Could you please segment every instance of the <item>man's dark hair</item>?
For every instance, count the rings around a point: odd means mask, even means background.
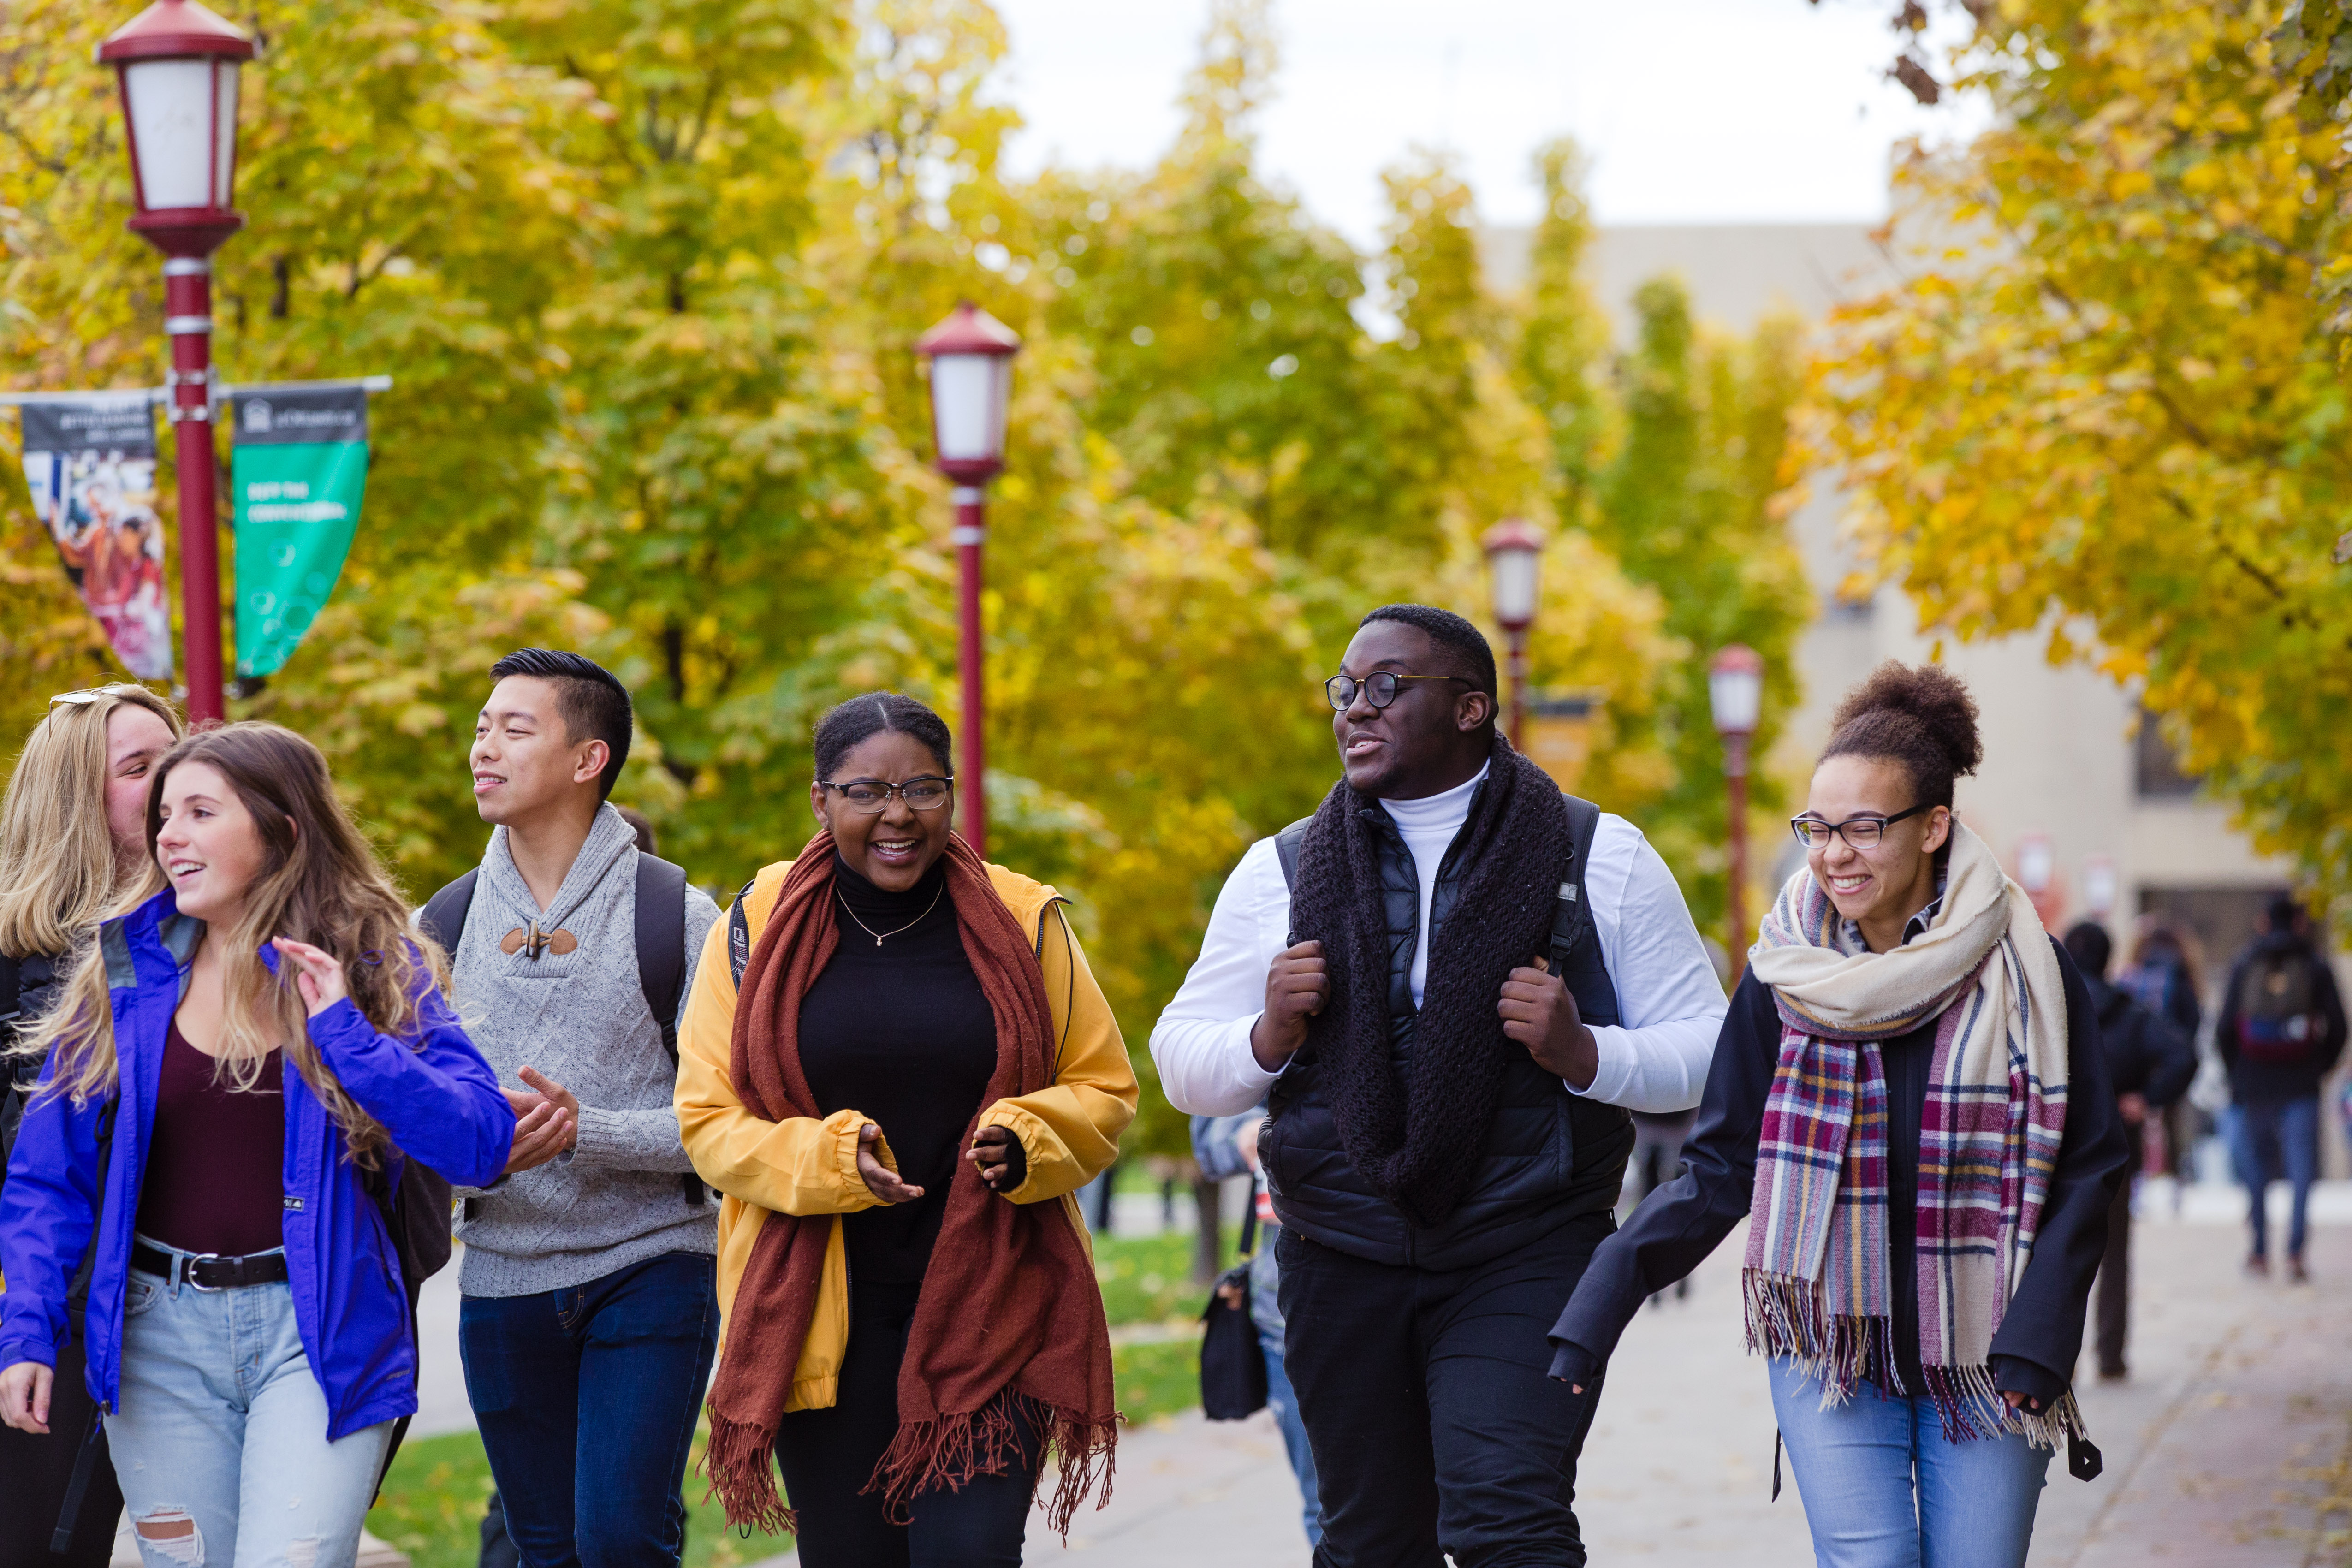
[[[817,780],[827,783],[849,751],[876,734],[887,731],[907,733],[929,750],[943,775],[953,777],[952,745],[950,729],[936,712],[916,700],[898,693],[884,691],[866,694],[845,700],[823,716],[814,731],[814,764]]]
[[[1432,671],[1428,674],[1462,674],[1490,698],[1489,727],[1494,722],[1493,709],[1498,696],[1496,664],[1489,642],[1474,624],[1457,614],[1442,608],[1416,604],[1391,604],[1376,608],[1362,618],[1359,627],[1383,621],[1404,624],[1423,631],[1436,647],[1454,655],[1459,669]]]
[[[2113,945],[2110,934],[2096,921],[2084,921],[2076,924],[2065,933],[2062,942],[2078,968],[2086,976],[2096,979],[2105,979],[2112,958]]]
[[[571,744],[599,739],[608,745],[608,760],[599,777],[600,799],[609,796],[630,751],[634,709],[628,689],[614,675],[591,659],[572,652],[528,647],[501,657],[490,668],[493,680],[526,676],[549,681],[554,687],[558,712]]]
[[[2301,903],[2294,897],[2283,895],[2272,898],[2266,909],[2266,923],[2268,931],[2277,933],[2292,932],[2305,915]]]

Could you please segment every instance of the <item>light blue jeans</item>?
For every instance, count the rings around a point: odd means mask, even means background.
[[[2317,1095],[2279,1102],[2233,1105],[2226,1115],[2228,1138],[2237,1175],[2249,1193],[2252,1256],[2264,1258],[2268,1253],[2267,1188],[2273,1170],[2280,1172],[2290,1185],[2291,1202],[2287,1247],[2290,1258],[2301,1258],[2306,1242],[2308,1199],[2318,1172],[2319,1106]]]
[[[1786,1358],[1773,1358],[1769,1372],[1774,1407],[1821,1568],[2022,1568],[2051,1452],[2031,1447],[2023,1436],[2007,1435],[1953,1443],[1945,1438],[1934,1403],[1927,1398],[1883,1398],[1867,1384],[1842,1406],[1822,1410],[1820,1386]]]
[[[105,1420],[112,1458],[145,1568],[351,1568],[392,1426],[386,1422],[328,1443],[329,1407],[302,1348],[288,1282],[207,1291],[134,1269],[127,1289],[119,1410]]]

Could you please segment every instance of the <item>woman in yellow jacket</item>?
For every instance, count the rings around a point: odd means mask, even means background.
[[[1098,1477],[1107,1499],[1116,1423],[1108,1327],[1074,1191],[1110,1163],[1139,1095],[1119,1031],[1049,888],[982,860],[954,833],[950,736],[937,714],[905,696],[876,692],[841,704],[818,725],[811,803],[824,827],[795,859],[764,868],[709,938],[681,1026],[677,1104],[685,1147],[703,1179],[720,1193],[719,1287],[723,1329],[707,1470],[734,1522],[794,1529],[808,1568],[1018,1564],[1029,1507],[1050,1452],[1060,1474],[1049,1517],[1060,1531]],[[771,1451],[793,1506],[776,1495]]]

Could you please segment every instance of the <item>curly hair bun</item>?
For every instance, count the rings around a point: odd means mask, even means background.
[[[1950,805],[1954,778],[1973,773],[1983,761],[1978,706],[1963,682],[1948,670],[1935,665],[1909,666],[1889,659],[1845,695],[1832,718],[1832,739],[1821,760],[1845,754],[1897,761],[1910,772],[1921,803]]]

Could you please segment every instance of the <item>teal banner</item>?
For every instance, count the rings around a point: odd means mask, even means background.
[[[236,670],[241,677],[267,676],[283,667],[332,594],[359,522],[368,464],[367,393],[356,386],[311,389],[278,388],[233,393],[232,493],[236,530]]]

